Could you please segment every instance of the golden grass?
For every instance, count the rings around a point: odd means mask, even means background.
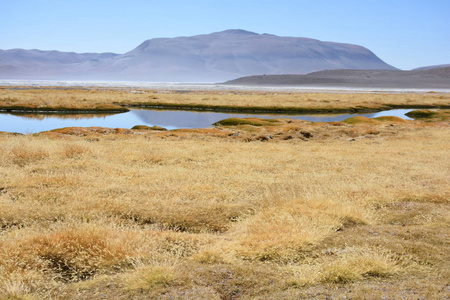
[[[45,298],[66,299],[149,299],[240,299],[347,298],[406,298],[442,299],[448,296],[449,261],[450,189],[449,131],[448,122],[430,123],[383,118],[374,122],[336,123],[314,123],[279,118],[274,126],[256,126],[237,122],[212,129],[165,131],[92,128],[69,128],[33,135],[0,134],[0,298],[37,299]]]
[[[129,88],[40,88],[24,87],[19,89],[15,87],[0,87],[0,108],[14,105],[19,106],[39,108],[48,107],[60,107],[85,109],[94,108],[113,108],[120,104],[125,106],[130,105],[161,104],[195,106],[248,107],[322,109],[369,109],[382,110],[389,106],[425,107],[444,106],[448,107],[450,103],[450,95],[446,93],[416,93],[412,94],[402,93],[393,94],[380,92],[366,93],[303,93],[281,92],[262,92],[208,91],[186,92],[149,90],[141,89],[137,91]]]

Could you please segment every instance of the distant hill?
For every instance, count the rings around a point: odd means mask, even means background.
[[[426,66],[418,68],[412,69],[415,70],[425,70],[432,69],[443,68],[450,67],[450,64],[442,64],[440,65]]]
[[[442,68],[406,71],[392,70],[328,70],[315,72],[305,75],[260,75],[243,77],[225,82],[224,84],[231,85],[246,85],[250,86],[255,85],[276,86],[280,85],[289,86],[324,87],[335,87],[339,88],[343,87],[352,88],[421,88],[450,89],[450,67]]]
[[[56,79],[60,76],[69,76],[81,63],[98,63],[108,58],[118,56],[118,54],[110,53],[81,53],[52,51],[13,49],[11,50],[0,50],[0,78],[7,79],[47,79],[51,78]]]
[[[321,41],[307,38],[293,37],[284,37],[268,34],[259,34],[242,30],[227,30],[221,32],[187,37],[167,38],[157,38],[145,41],[136,48],[124,54],[119,55],[111,53],[95,54],[82,54],[53,51],[25,50],[18,49],[0,51],[0,78],[7,79],[33,78],[38,79],[85,79],[108,80],[140,80],[162,82],[215,82],[255,74],[303,74],[326,69],[383,69],[394,70],[397,69],[385,63],[369,50],[361,46],[356,45]]]

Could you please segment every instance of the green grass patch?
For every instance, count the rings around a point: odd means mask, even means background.
[[[228,118],[230,119],[225,119],[217,122],[212,125],[215,126],[235,126],[242,125],[261,126],[275,126],[280,124],[281,123],[279,120],[275,119],[271,119],[251,118]]]
[[[417,120],[430,121],[442,121],[449,120],[450,118],[450,110],[445,109],[443,110],[415,110],[405,114],[409,117]]]
[[[415,111],[408,112],[406,115],[409,117],[416,119],[424,119],[433,118],[438,114],[436,111],[426,110],[413,110]]]
[[[142,125],[137,125],[133,127],[130,129],[139,130],[151,130],[164,131],[168,130],[166,128],[162,127],[156,125],[151,127],[150,126]]]
[[[348,118],[342,121],[342,123],[351,124],[349,125],[360,124],[379,124],[380,122],[380,121],[361,116],[356,116],[354,117]]]

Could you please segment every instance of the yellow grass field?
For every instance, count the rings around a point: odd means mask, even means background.
[[[387,118],[375,120],[357,118],[344,122],[320,123],[283,119],[267,124],[260,120],[235,121],[211,129],[159,131],[119,129],[69,128],[30,135],[0,133],[0,299],[345,299],[444,299],[449,297],[450,244],[450,124],[447,118],[428,122]],[[125,90],[71,90],[12,90],[0,88],[2,106],[8,101],[28,105],[87,107],[112,103],[147,101],[152,94],[160,101],[208,101],[239,105],[287,105],[285,99],[293,99],[293,106],[334,105],[353,106],[373,103],[413,103],[417,105],[449,105],[449,94],[302,94],[288,95],[237,93],[232,97],[224,94],[143,92],[138,94]]]
[[[342,109],[353,108],[386,109],[386,106],[443,106],[450,107],[450,94],[433,92],[425,93],[388,93],[382,92],[360,93],[308,93],[221,91],[177,91],[122,88],[77,88],[45,87],[39,88],[15,87],[0,87],[0,108],[14,105],[33,108],[54,107],[77,108],[83,109],[94,108],[105,108],[122,105],[166,104],[192,106],[217,106],[240,107],[262,107],[319,109]]]

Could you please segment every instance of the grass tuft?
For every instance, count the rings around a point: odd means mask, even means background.
[[[249,118],[230,118],[228,119],[222,120],[214,123],[213,126],[235,126],[242,125],[261,126],[274,126],[280,123],[280,121],[275,119],[271,119]]]
[[[340,122],[351,125],[358,124],[379,124],[380,122],[379,120],[367,118],[368,117],[358,116],[355,117],[351,117],[346,119]]]
[[[169,266],[148,266],[133,272],[131,275],[126,278],[126,288],[132,290],[138,290],[142,292],[158,289],[167,289],[170,285],[175,285],[178,275],[176,271],[175,267]]]
[[[324,262],[322,268],[320,278],[322,282],[337,283],[348,283],[365,279],[363,278],[374,277],[383,278],[390,277],[398,273],[400,269],[394,259],[387,253],[377,250],[367,249],[347,248],[342,250],[332,257],[327,257]]]
[[[383,122],[389,122],[402,123],[406,123],[407,121],[399,117],[393,116],[383,116],[381,117],[377,117],[372,119]]]
[[[415,111],[408,112],[406,115],[409,117],[416,119],[426,119],[433,118],[438,114],[436,111],[426,110],[413,110]]]
[[[151,127],[150,126],[142,125],[137,125],[133,127],[130,129],[139,130],[153,130],[162,131],[166,131],[167,129],[156,125]]]
[[[426,121],[446,121],[450,119],[450,110],[446,109],[442,109],[438,110],[415,110],[408,113],[406,115],[411,118]]]

